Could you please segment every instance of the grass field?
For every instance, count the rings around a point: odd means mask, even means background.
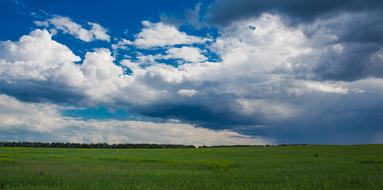
[[[41,148],[0,148],[0,190],[58,189],[78,190],[141,189],[167,189],[172,190],[181,189],[196,190],[219,189],[231,189],[235,190],[248,189],[352,189],[364,190],[373,189],[383,190],[383,145],[361,145],[359,146],[297,146],[263,147],[221,148],[191,149],[63,149]]]

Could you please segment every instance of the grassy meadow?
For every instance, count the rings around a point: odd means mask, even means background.
[[[62,190],[92,190],[135,189],[170,190],[185,189],[189,190],[228,189],[234,190],[251,189],[282,189],[287,190],[306,189],[331,190],[336,189],[383,190],[383,145],[358,145],[356,146],[300,146],[213,148],[185,149],[86,149],[64,148],[40,148],[0,147],[0,190],[33,190],[37,189]]]

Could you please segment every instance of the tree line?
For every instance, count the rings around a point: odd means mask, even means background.
[[[193,145],[189,145],[171,144],[144,144],[146,143],[140,144],[118,144],[96,143],[92,143],[88,144],[84,143],[69,143],[51,142],[53,143],[46,142],[48,143],[42,142],[0,142],[0,147],[36,147],[57,148],[100,148],[104,149],[111,148],[109,149],[128,148],[197,148]]]
[[[262,147],[285,146],[305,146],[308,144],[290,144],[268,145],[221,145],[205,146],[207,145],[199,146],[190,145],[174,144],[145,144],[147,143],[137,144],[128,143],[122,144],[118,144],[96,143],[89,143],[91,144],[83,143],[70,143],[50,142],[52,143],[46,142],[0,142],[0,147],[35,147],[58,148],[100,148],[104,149],[111,148],[109,149],[138,148],[213,148],[246,147]]]

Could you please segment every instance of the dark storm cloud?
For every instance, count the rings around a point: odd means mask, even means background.
[[[320,56],[320,58],[313,71],[317,80],[337,80],[350,81],[357,80],[369,77],[383,77],[383,60],[382,56],[383,46],[383,1],[379,0],[372,0],[368,1],[362,0],[287,0],[283,1],[275,0],[240,0],[236,1],[226,0],[216,0],[210,7],[210,11],[208,15],[209,23],[217,25],[224,26],[236,21],[252,17],[256,17],[265,12],[281,15],[286,23],[302,28],[306,36],[311,39],[321,35],[327,35],[336,36],[336,39],[328,41],[328,40],[319,38],[317,41],[318,48],[323,50]],[[338,44],[342,46],[342,51],[332,48],[333,44]]]
[[[41,81],[19,80],[10,82],[6,80],[0,80],[0,94],[3,93],[11,96],[23,101],[32,102],[41,102],[64,103],[75,103],[79,104],[85,100],[85,95],[80,91],[63,86],[57,86],[48,81]]]
[[[132,110],[144,115],[157,118],[176,119],[189,123],[191,123],[214,129],[224,129],[231,126],[244,125],[251,125],[260,124],[262,121],[261,117],[257,116],[248,116],[240,115],[232,106],[235,96],[229,94],[222,93],[218,94],[203,96],[199,96],[192,98],[188,98],[188,100],[182,99],[169,102],[163,102],[140,106],[135,106],[131,105],[129,106]],[[211,83],[207,84],[211,86]]]
[[[228,108],[220,110],[212,110],[212,105],[203,105],[199,104],[191,105],[181,105],[163,104],[161,105],[150,106],[149,108],[139,109],[139,113],[152,117],[156,117],[170,119],[175,118],[187,122],[214,129],[226,129],[229,127],[244,125],[258,125],[261,123],[261,119],[258,117],[247,117],[239,115],[236,112],[228,110],[230,109]]]
[[[330,80],[344,80],[349,81],[361,79],[368,77],[383,77],[383,59],[379,57],[378,53],[381,51],[382,45],[376,44],[350,43],[344,45],[343,50],[337,50],[333,48],[329,48],[322,53],[318,63],[314,69],[317,79]]]
[[[346,119],[341,117],[337,118],[333,117],[332,120],[325,121],[319,120],[315,123],[310,123],[306,121],[298,121],[265,127],[244,128],[236,131],[248,135],[261,136],[265,138],[274,138],[277,144],[366,144],[383,143],[381,136],[383,132],[379,123],[382,123],[382,114],[374,114],[370,115],[364,114],[354,114],[353,116]],[[365,120],[373,118],[367,124]],[[351,120],[355,120],[359,122],[348,122]]]
[[[275,12],[287,15],[294,20],[301,21],[310,21],[317,17],[345,11],[377,11],[383,9],[383,1],[379,0],[322,0],[265,0],[216,0],[210,7],[210,12],[208,15],[208,21],[213,24],[225,25],[237,20],[244,19],[251,17],[257,16],[265,12]]]
[[[301,98],[302,105],[306,111],[300,117],[296,117],[280,122],[276,121],[265,124],[265,127],[260,127],[244,126],[235,130],[241,133],[251,135],[259,135],[268,138],[273,138],[278,143],[298,143],[321,144],[348,144],[371,143],[383,143],[382,135],[383,129],[381,124],[383,121],[383,100],[382,95],[368,90],[363,93],[350,93],[346,96],[333,94],[321,94],[313,93]]]
[[[319,61],[314,69],[314,72],[318,79],[327,80],[343,80],[348,81],[357,80],[369,77],[383,77],[383,15],[373,12],[367,12],[363,13],[345,14],[327,20],[323,19],[314,23],[317,27],[310,28],[310,24],[304,25],[303,28],[309,28],[306,32],[307,37],[312,37],[316,35],[333,35],[338,38],[319,48],[324,50],[320,56]],[[340,45],[340,50],[330,45]]]

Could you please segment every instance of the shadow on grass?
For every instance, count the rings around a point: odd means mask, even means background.
[[[383,164],[383,161],[379,160],[363,160],[358,163],[360,164]]]
[[[235,167],[235,164],[227,160],[172,160],[156,159],[136,158],[130,158],[110,157],[101,157],[103,158],[99,158],[99,160],[111,161],[128,162],[135,162],[150,163],[154,163],[172,165],[184,166],[188,166],[200,169],[216,170],[221,171],[225,171]]]

